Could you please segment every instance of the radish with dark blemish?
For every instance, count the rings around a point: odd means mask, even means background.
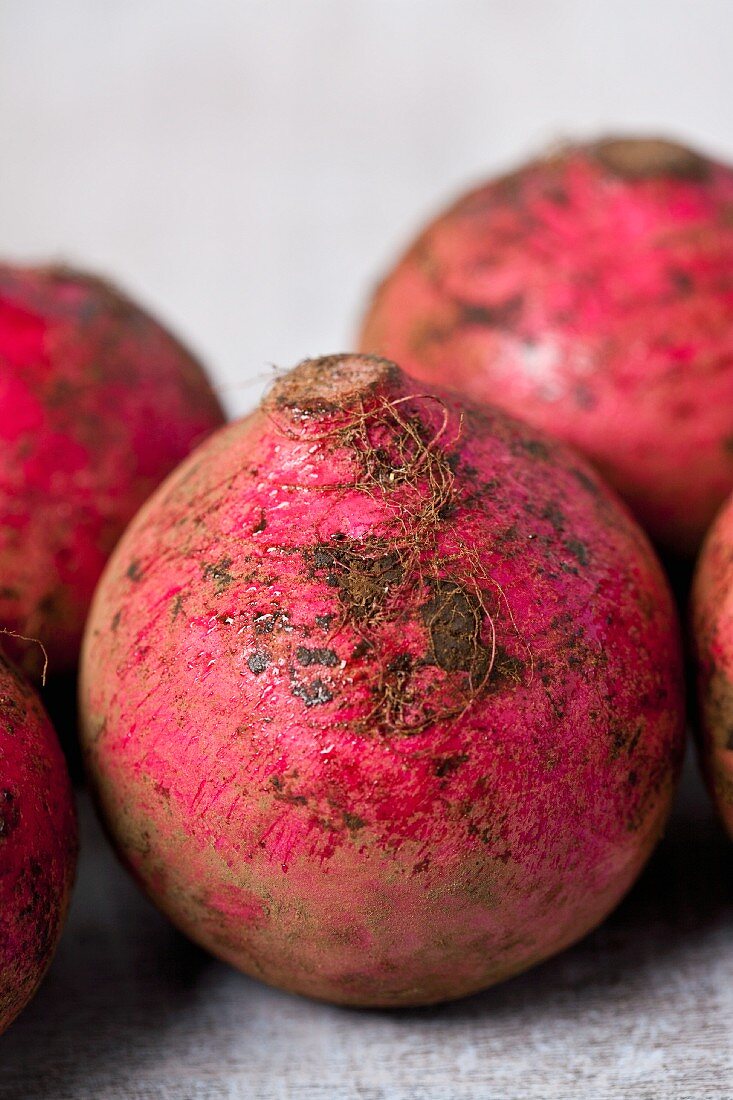
[[[570,944],[599,922],[636,879],[666,820],[683,747],[682,677],[677,623],[666,583],[645,536],[596,474],[561,446],[496,409],[465,407],[442,391],[427,390],[387,361],[356,355],[307,361],[279,380],[258,411],[214,435],[162,485],[126,531],[97,591],[85,639],[81,691],[85,753],[100,808],[123,859],[159,907],[189,936],[246,972],[282,987],[335,1002],[385,1006],[429,1003],[468,994],[526,968]]]
[[[474,189],[429,225],[382,283],[366,316],[360,340],[361,350],[393,356],[411,374],[431,385],[447,385],[472,398],[493,403],[578,447],[622,494],[642,525],[662,546],[685,556],[694,553],[717,509],[733,488],[733,169],[669,141],[625,138],[566,148]]]
[[[52,673],[72,671],[77,663],[82,631],[93,591],[112,547],[146,497],[192,448],[223,421],[223,413],[200,365],[163,327],[107,283],[67,268],[26,268],[0,264],[0,532],[0,625],[44,644]],[[30,642],[5,637],[7,647],[30,674],[40,674],[40,648]]]
[[[4,1031],[34,995],[54,955],[68,905],[76,865],[77,831],[73,798],[65,761],[52,727],[32,687],[0,653],[0,1032]]]

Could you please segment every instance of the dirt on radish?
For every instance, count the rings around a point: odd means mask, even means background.
[[[101,811],[122,858],[158,906],[190,937],[246,972],[287,989],[342,1003],[385,1006],[429,1003],[465,995],[529,967],[574,941],[601,920],[636,879],[666,820],[683,748],[682,676],[677,622],[667,586],[646,538],[624,508],[579,457],[496,409],[473,407],[406,377],[393,363],[372,357],[334,356],[305,362],[279,379],[257,412],[217,433],[171,475],[137,515],[112,557],[94,601],[84,645],[81,700],[86,758]]]

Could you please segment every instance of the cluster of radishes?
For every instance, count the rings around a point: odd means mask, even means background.
[[[666,579],[642,526],[665,553],[691,558],[733,486],[733,170],[667,141],[615,140],[566,149],[469,193],[424,231],[376,292],[355,353],[306,361],[277,380],[257,411],[228,427],[200,366],[157,323],[104,283],[67,270],[0,268],[0,618],[7,657],[0,665],[0,1031],[31,998],[53,954],[68,901],[77,851],[72,793],[53,730],[28,680],[77,668],[83,624],[80,698],[82,745],[96,801],[123,860],[158,906],[192,938],[241,969],[276,985],[335,1002],[386,1006],[427,1003],[464,995],[523,970],[577,939],[604,917],[633,882],[664,827],[684,751],[684,687],[678,622]],[[733,833],[733,503],[722,508],[702,551],[693,592],[693,629],[700,671],[701,759],[722,816]]]

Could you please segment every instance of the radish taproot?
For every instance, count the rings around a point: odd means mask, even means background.
[[[685,556],[695,552],[716,511],[733,487],[733,169],[668,141],[627,138],[569,147],[474,189],[430,224],[382,283],[367,314],[360,339],[361,350],[391,356],[413,376],[498,405],[578,447],[630,504],[639,521],[664,548]]]
[[[77,663],[83,625],[94,588],[106,560],[119,535],[150,492],[206,434],[223,423],[223,414],[200,366],[159,324],[108,284],[67,268],[24,268],[0,264],[0,475],[0,625],[44,644],[52,673],[70,671]],[[8,648],[28,672],[39,674],[41,653],[37,645],[7,638]]]
[[[73,798],[65,761],[51,725],[32,687],[0,651],[0,1032],[4,1031],[33,996],[53,956],[66,913],[76,865],[77,831]]]
[[[215,434],[166,481],[137,515],[113,556],[95,597],[83,648],[81,695],[84,749],[101,812],[125,862],[160,908],[192,938],[251,975],[288,989],[337,1002],[372,1005],[421,1004],[459,997],[516,973],[571,943],[600,921],[633,882],[663,828],[682,752],[681,668],[677,623],[667,586],[646,538],[619,502],[579,457],[496,409],[461,408],[451,396],[423,389],[387,360],[334,356],[305,362],[278,381],[258,411]]]

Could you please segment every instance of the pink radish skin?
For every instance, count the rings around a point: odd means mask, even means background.
[[[53,730],[33,690],[16,669],[0,653],[0,1032],[4,1031],[33,996],[55,952],[68,905],[76,865],[77,832],[72,793],[64,758]]]
[[[719,506],[733,489],[733,170],[680,146],[660,140],[620,139],[566,149],[471,191],[429,225],[380,286],[364,322],[360,348],[395,358],[410,374],[430,384],[447,385],[472,398],[496,404],[578,447],[620,492],[650,534],[665,547],[685,556],[694,553]]]
[[[390,362],[366,357],[336,356],[304,363],[279,381],[259,411],[217,433],[170,477],[135,518],[112,558],[94,600],[83,652],[81,698],[85,754],[102,813],[123,859],[159,907],[192,938],[249,974],[287,989],[341,1003],[388,1006],[430,1003],[469,994],[532,965],[573,942],[601,920],[634,881],[663,828],[682,752],[682,681],[678,629],[666,582],[642,532],[581,459],[495,409],[465,409],[444,393],[428,394]]]
[[[729,834],[733,839],[733,497],[718,516],[706,539],[697,565],[692,594],[692,626],[697,659],[700,730],[699,745],[704,772],[722,820]]]
[[[76,667],[83,627],[93,591],[108,556],[126,524],[153,489],[197,443],[223,422],[222,412],[200,366],[160,325],[108,284],[66,268],[23,268],[0,265],[0,544],[0,625],[44,643],[52,672],[64,672]],[[26,670],[37,675],[42,665],[39,646],[6,639],[9,648]]]

